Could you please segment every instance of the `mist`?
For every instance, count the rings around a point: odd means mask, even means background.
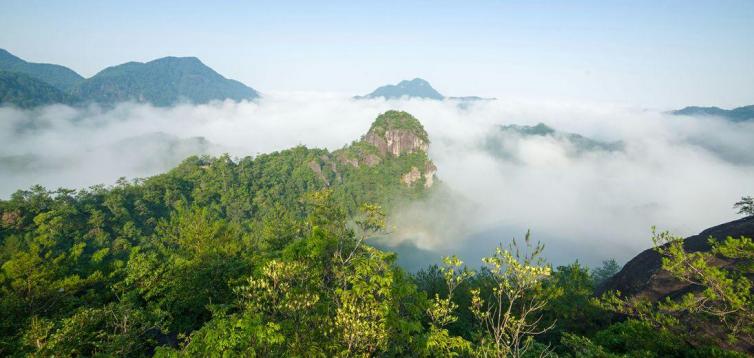
[[[401,264],[412,270],[438,260],[440,256],[455,252],[471,264],[494,251],[495,244],[522,237],[529,228],[534,239],[546,243],[545,255],[555,264],[564,264],[578,259],[592,266],[609,257],[623,262],[648,246],[651,225],[685,236],[736,218],[732,205],[740,196],[754,194],[754,123],[732,123],[723,119],[669,116],[661,109],[634,108],[602,103],[577,103],[502,99],[469,103],[421,100],[354,100],[342,94],[302,93],[270,93],[256,102],[215,102],[204,105],[181,104],[168,109],[126,102],[110,109],[97,107],[75,108],[57,105],[28,110],[0,107],[0,197],[7,198],[15,191],[39,184],[49,188],[84,188],[98,184],[113,184],[119,177],[136,178],[162,173],[194,154],[250,156],[300,145],[337,149],[361,137],[378,114],[389,109],[407,110],[423,123],[431,139],[430,156],[438,168],[439,189],[426,200],[403,205],[390,216],[390,238],[378,240],[377,244],[398,251]],[[566,136],[531,136],[501,132],[499,125],[534,125],[541,122],[563,133],[573,133],[603,143],[621,142],[620,150],[582,149]]]

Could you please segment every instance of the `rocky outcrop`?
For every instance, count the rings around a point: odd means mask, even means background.
[[[310,169],[314,172],[317,177],[323,181],[326,186],[329,186],[330,184],[328,180],[325,176],[322,171],[322,168],[318,162],[314,160],[311,161],[307,163]]]
[[[407,112],[399,111],[388,111],[378,116],[363,139],[363,141],[377,148],[381,156],[390,155],[396,158],[407,153],[420,152],[418,151],[427,152],[429,142],[428,135],[419,121]]]
[[[655,302],[667,299],[675,300],[692,292],[699,292],[700,287],[678,279],[662,268],[661,256],[654,249],[648,249],[638,255],[626,264],[621,271],[605,282],[597,291],[598,296],[607,291],[619,291],[622,296],[629,298],[642,298]],[[724,348],[743,352],[754,353],[754,341],[745,335],[734,342],[729,341],[726,337],[726,330],[716,320],[700,320],[692,316],[679,318],[694,335],[689,338],[691,343],[697,345],[703,345],[709,342]],[[754,237],[754,217],[749,217],[720,225],[704,230],[700,234],[683,239],[683,247],[688,252],[703,252],[711,250],[710,239],[718,241],[724,240],[728,237]],[[743,262],[720,256],[716,256],[707,263],[723,269],[730,270],[735,267],[740,268]],[[754,274],[744,273],[750,281],[754,281]]]
[[[358,159],[354,158],[350,158],[343,154],[339,154],[341,155],[338,155],[338,161],[343,164],[347,164],[353,166],[351,167],[357,168],[359,167],[359,163]]]
[[[410,187],[417,181],[421,178],[421,173],[418,169],[417,167],[412,167],[410,171],[409,172],[402,175],[401,180],[402,183]]]
[[[401,176],[401,182],[410,187],[412,187],[419,179],[424,178],[424,188],[431,188],[434,182],[434,176],[436,172],[436,167],[431,161],[427,161],[423,172],[416,167],[412,166],[410,171]]]
[[[434,176],[437,170],[436,166],[430,161],[428,161],[425,165],[425,167],[423,175],[425,179],[425,183],[424,184],[425,188],[430,188],[433,186],[434,182]]]
[[[381,135],[375,131],[371,131],[365,136],[364,140],[378,148],[379,152],[383,155],[389,154],[397,158],[402,154],[428,150],[428,144],[409,130],[405,129],[388,129]]]
[[[668,272],[661,269],[661,256],[653,249],[647,249],[626,263],[622,270],[604,283],[598,290],[598,294],[611,290],[617,290],[626,296],[642,296],[656,301],[668,297],[676,297],[686,292],[690,285],[673,278]],[[689,237],[684,240],[684,249],[688,252],[710,251],[711,247],[707,240],[711,237],[717,240],[724,240],[727,236],[738,237],[742,236],[749,237],[754,237],[754,217],[748,217],[706,229],[697,235]],[[721,259],[716,264],[723,267],[729,266],[731,262]]]
[[[369,167],[373,167],[377,165],[381,162],[381,158],[378,156],[373,154],[369,154],[364,157],[364,163]]]
[[[427,155],[429,141],[428,136],[421,123],[408,113],[400,111],[387,111],[377,117],[366,134],[357,142],[328,154],[323,154],[309,161],[307,165],[326,186],[335,185],[341,182],[356,171],[369,168],[370,175],[390,175],[389,181],[399,180],[402,185],[409,187],[416,187],[421,184],[424,189],[431,188],[434,184],[434,176],[437,169]],[[397,168],[408,171],[401,174],[399,178],[394,178]],[[424,181],[418,184],[423,177]]]

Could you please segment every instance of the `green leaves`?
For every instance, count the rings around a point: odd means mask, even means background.
[[[689,286],[688,292],[679,297],[667,297],[656,304],[640,297],[621,298],[614,292],[603,297],[601,302],[606,308],[636,317],[654,326],[682,334],[688,332],[689,328],[700,331],[709,331],[711,327],[720,332],[716,335],[706,335],[689,339],[715,341],[721,334],[725,335],[727,343],[735,344],[738,340],[751,341],[754,337],[754,300],[752,296],[752,283],[749,278],[753,272],[751,261],[754,256],[754,245],[749,238],[735,238],[729,237],[722,241],[710,238],[711,251],[689,252],[685,250],[683,239],[666,232],[657,232],[653,229],[652,239],[656,246],[654,250],[661,255],[662,269],[679,282]]]

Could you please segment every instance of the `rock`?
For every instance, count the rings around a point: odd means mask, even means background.
[[[373,167],[377,165],[381,162],[381,158],[379,156],[372,154],[368,154],[364,159],[365,164],[369,167]]]
[[[598,294],[611,290],[617,290],[626,296],[641,296],[656,300],[662,299],[669,296],[674,297],[681,293],[680,291],[687,289],[690,285],[674,278],[667,272],[661,269],[661,256],[652,249],[647,249],[626,263],[624,267],[615,275],[609,279],[597,290]],[[748,217],[706,229],[697,235],[684,239],[684,248],[689,252],[707,251],[711,248],[707,238],[711,237],[720,241],[729,236],[736,237],[754,237],[754,217]],[[719,265],[728,265],[726,261],[720,259]]]
[[[313,160],[308,163],[309,168],[324,182],[326,186],[329,186],[330,184],[326,177],[324,175],[321,168],[320,164],[314,160]]]
[[[393,130],[386,130],[383,136],[373,132],[369,132],[365,138],[365,141],[377,147],[380,153],[384,155],[388,153],[395,157],[398,157],[403,154],[410,153],[418,151],[422,151],[426,152],[429,145],[419,138],[414,134],[408,130],[398,129]]]
[[[402,183],[410,187],[417,181],[421,178],[421,174],[417,167],[413,166],[409,172],[403,175],[402,174],[401,181]]]
[[[425,167],[423,175],[425,179],[425,183],[424,184],[425,188],[431,188],[433,184],[434,178],[434,176],[437,170],[436,166],[430,161],[428,161],[425,165]]]
[[[668,299],[677,299],[691,292],[697,292],[700,287],[678,279],[665,270],[661,269],[661,256],[652,249],[648,249],[638,255],[631,260],[615,275],[598,288],[596,293],[600,295],[605,292],[615,290],[620,291],[622,296],[648,299],[653,302]],[[718,323],[708,320],[702,321],[691,316],[687,318],[681,318],[683,323],[694,335],[690,337],[692,345],[704,345],[710,342],[723,348],[754,353],[754,341],[745,336],[733,342],[726,339],[726,330]],[[706,229],[697,235],[689,237],[683,240],[684,249],[688,252],[702,252],[711,250],[709,238],[719,241],[724,240],[728,237],[754,237],[754,217],[748,217]],[[739,265],[743,262],[722,257],[717,257],[709,261],[711,265],[725,269],[732,269],[734,265]],[[754,274],[747,274],[747,278],[754,282]]]
[[[378,116],[366,135],[364,136],[363,140],[377,148],[379,152],[382,156],[389,154],[394,157],[398,157],[404,154],[420,151],[427,152],[429,142],[428,135],[419,121],[408,113],[401,111],[388,111]]]
[[[359,167],[359,163],[357,159],[355,158],[349,158],[345,155],[344,154],[340,154],[339,156],[338,154],[338,161],[339,161],[343,164],[348,164],[354,167],[354,168],[358,168]]]

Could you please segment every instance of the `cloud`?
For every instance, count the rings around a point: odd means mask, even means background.
[[[648,233],[652,224],[684,236],[735,218],[731,205],[741,196],[754,193],[754,123],[732,123],[713,118],[673,117],[658,111],[590,103],[485,101],[459,106],[457,102],[420,100],[352,100],[345,95],[314,93],[272,93],[257,102],[216,102],[204,105],[180,105],[169,108],[155,108],[148,105],[126,103],[109,110],[96,107],[77,109],[60,105],[31,110],[0,108],[0,196],[7,197],[14,191],[37,183],[51,188],[64,187],[81,188],[101,183],[110,184],[120,177],[143,177],[166,171],[190,154],[228,154],[239,157],[283,149],[300,144],[334,150],[362,136],[378,113],[391,109],[407,110],[421,120],[431,137],[430,151],[444,189],[426,201],[407,204],[393,215],[394,236],[379,244],[405,252],[404,257],[438,257],[450,253],[461,253],[470,263],[493,250],[496,243],[523,236],[527,229],[549,246],[545,251],[555,263],[565,263],[577,258],[592,264],[610,256],[624,261],[649,246]],[[561,132],[574,133],[605,143],[622,142],[621,150],[587,150],[574,155],[573,144],[560,137],[502,135],[502,157],[483,144],[502,125],[534,125],[541,122]]]

